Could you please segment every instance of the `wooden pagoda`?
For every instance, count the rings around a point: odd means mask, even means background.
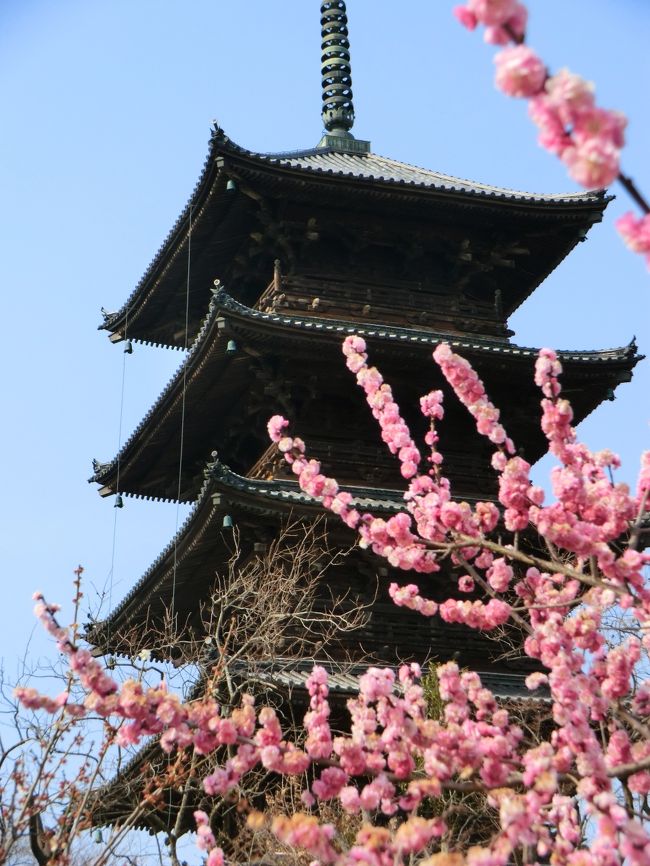
[[[330,476],[336,477],[365,509],[386,515],[404,508],[398,462],[383,448],[379,432],[344,362],[340,345],[346,334],[361,334],[415,432],[425,432],[417,411],[419,397],[435,387],[447,392],[440,446],[455,494],[469,500],[495,496],[496,485],[486,446],[465,409],[456,402],[431,359],[432,349],[443,339],[472,362],[501,413],[507,430],[532,463],[546,452],[532,367],[538,350],[513,344],[507,319],[600,219],[609,200],[603,191],[533,195],[460,179],[379,156],[349,132],[354,119],[344,3],[323,2],[321,9],[323,36],[323,138],[312,150],[272,154],[255,153],[236,145],[218,126],[213,129],[203,171],[188,202],[139,284],[119,311],[106,317],[101,326],[113,341],[190,348],[179,369],[114,459],[93,465],[100,495],[195,503],[185,525],[117,607],[88,633],[99,652],[130,653],[149,648],[169,612],[182,629],[178,639],[202,639],[200,608],[232,552],[232,524],[237,527],[244,558],[267,545],[288,519],[312,520],[321,512],[319,503],[300,492],[268,439],[266,425],[271,414],[283,413]],[[369,613],[365,626],[323,650],[328,659],[396,661],[458,658],[462,664],[484,673],[509,694],[524,694],[525,658],[502,660],[502,647],[475,632],[393,606],[388,597],[388,583],[405,578],[358,548],[333,575]],[[562,352],[563,380],[579,422],[629,379],[639,356],[634,343],[614,350]],[[423,581],[422,592],[434,598],[454,593],[449,575]],[[333,544],[351,546],[355,538],[344,526],[329,524]],[[307,675],[267,661],[276,683]]]

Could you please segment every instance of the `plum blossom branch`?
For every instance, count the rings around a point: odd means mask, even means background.
[[[625,144],[624,132],[628,121],[622,113],[596,106],[593,84],[564,68],[552,75],[542,60],[525,42],[528,11],[518,0],[466,0],[465,4],[454,8],[454,14],[464,27],[472,31],[480,24],[485,26],[484,38],[487,43],[506,46],[495,55],[497,88],[508,96],[529,99],[529,115],[540,131],[538,141],[542,147],[559,157],[574,180],[586,188],[607,187],[617,179],[642,212],[641,218],[629,212],[617,220],[616,227],[629,249],[644,255],[650,268],[650,204],[631,178],[620,169],[620,153]]]
[[[523,613],[527,614],[524,652],[547,669],[528,678],[530,689],[546,682],[550,689],[556,729],[552,740],[527,751],[525,761],[541,761],[534,772],[522,772],[524,791],[512,826],[536,839],[523,815],[531,801],[530,783],[540,774],[555,792],[560,778],[573,781],[590,814],[600,816],[601,835],[590,863],[601,864],[600,849],[640,863],[650,852],[650,844],[630,813],[618,806],[611,779],[621,776],[629,792],[650,793],[650,776],[644,763],[650,755],[650,733],[635,717],[650,714],[650,680],[633,687],[633,674],[643,648],[650,649],[650,596],[642,572],[650,557],[624,545],[646,503],[650,458],[644,454],[636,497],[613,477],[620,460],[609,451],[592,453],[576,439],[570,404],[561,395],[559,358],[552,350],[542,350],[536,364],[535,381],[542,392],[542,429],[559,464],[551,474],[556,501],[545,505],[543,492],[530,484],[529,465],[518,457],[475,371],[442,343],[432,355],[448,383],[475,420],[478,432],[496,446],[492,464],[498,474],[500,511],[491,501],[471,506],[453,501],[449,480],[443,475],[434,423],[445,416],[439,391],[423,397],[420,407],[432,425],[425,441],[432,449],[433,468],[422,469],[419,453],[379,372],[369,367],[365,342],[354,336],[344,342],[344,354],[381,426],[383,438],[402,463],[402,473],[408,482],[405,514],[387,521],[348,510],[351,502],[333,480],[320,475],[319,461],[307,460],[303,441],[286,435],[287,422],[278,416],[269,423],[271,438],[278,441],[302,488],[313,495],[322,487],[335,495],[322,498],[326,507],[343,500],[345,521],[359,532],[360,542],[395,565],[429,573],[440,572],[443,558],[470,572],[457,581],[461,590],[472,591],[476,582],[491,598],[489,602],[449,599],[441,604],[425,600],[414,585],[390,588],[394,602],[476,628],[489,629]],[[618,605],[637,618],[641,633],[610,649],[602,633],[603,614]],[[552,556],[549,560],[488,538],[498,525],[531,543],[533,532]],[[560,822],[556,804],[546,798],[536,814]],[[506,785],[518,782],[516,763],[497,782]],[[597,736],[593,722],[608,723],[608,739]],[[516,612],[502,596],[513,592],[520,602]],[[578,839],[574,828],[566,838]],[[511,821],[502,814],[502,828]],[[626,694],[630,707],[620,704]]]
[[[448,662],[435,669],[440,705],[432,712],[417,663],[393,669],[369,668],[358,680],[358,693],[348,701],[349,726],[343,731],[333,729],[327,671],[316,665],[305,682],[310,702],[299,734],[286,734],[277,711],[245,695],[233,710],[219,705],[209,687],[202,698],[188,702],[169,691],[164,681],[154,688],[134,679],[118,684],[57,620],[57,609],[37,593],[35,612],[69,663],[71,683],[81,686],[84,698],[73,703],[71,689],[54,699],[26,687],[17,692],[24,706],[61,718],[105,720],[112,744],[134,746],[155,735],[164,751],[198,767],[208,755],[210,771],[201,773],[202,794],[215,801],[234,795],[253,770],[301,779],[305,811],[330,802],[363,824],[346,838],[313,811],[275,815],[270,828],[281,841],[305,851],[322,866],[409,866],[433,856],[429,866],[506,866],[513,862],[549,862],[571,866],[646,866],[650,859],[650,834],[641,817],[650,788],[650,682],[639,665],[650,649],[650,589],[643,575],[650,556],[629,546],[650,489],[650,453],[644,454],[635,493],[613,479],[619,460],[611,451],[591,452],[578,440],[560,382],[561,366],[554,351],[542,350],[535,366],[535,382],[541,391],[542,429],[557,463],[550,476],[555,500],[547,504],[543,491],[530,483],[530,465],[519,457],[477,373],[445,343],[432,356],[446,384],[474,420],[477,432],[491,444],[498,491],[493,499],[472,504],[456,500],[438,448],[438,427],[444,420],[443,391],[427,393],[419,405],[429,427],[421,450],[405,423],[388,384],[369,362],[365,341],[350,336],[343,350],[406,482],[403,512],[385,520],[356,509],[352,496],[322,472],[319,461],[307,458],[305,442],[288,433],[288,421],[275,415],[268,430],[304,490],[356,531],[360,542],[397,568],[431,575],[437,586],[436,601],[425,597],[416,584],[389,587],[393,601],[432,617],[487,631],[514,621],[524,634],[522,650],[535,669],[524,681],[537,709],[549,710],[536,732],[484,686],[479,675]],[[489,836],[470,846],[453,837],[453,796],[479,795],[493,822]],[[223,866],[225,859],[206,810],[196,809],[197,841],[210,866]],[[608,642],[606,617],[622,610],[635,626],[616,646]],[[581,819],[583,809],[594,822],[594,835],[586,846]],[[148,809],[146,797],[124,825],[126,829]],[[155,793],[164,791],[165,780],[154,780]],[[474,596],[458,598],[456,589]]]

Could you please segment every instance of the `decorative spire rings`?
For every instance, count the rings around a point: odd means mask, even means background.
[[[344,0],[329,0],[321,4],[321,22],[322,44],[321,69],[322,77],[322,117],[324,126],[328,133],[344,137],[352,137],[349,132],[354,122],[354,111],[346,7]]]

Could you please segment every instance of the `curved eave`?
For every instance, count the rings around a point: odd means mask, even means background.
[[[192,272],[201,266],[201,258],[204,248],[215,244],[215,226],[218,234],[216,242],[220,249],[219,259],[223,264],[232,258],[239,242],[251,229],[245,225],[245,203],[241,198],[230,194],[217,139],[212,136],[200,176],[188,201],[142,277],[119,311],[104,314],[98,329],[108,331],[113,342],[128,338],[145,344],[173,348],[183,348],[186,338],[184,324],[187,305],[189,313],[187,336],[191,343],[196,337],[209,297],[212,282],[219,274],[210,272],[208,280],[192,279],[187,297],[188,243],[191,233]]]
[[[118,469],[123,493],[157,499],[175,499],[172,493],[141,492],[129,479],[129,470],[143,460],[150,468],[152,460],[144,455],[150,444],[169,440],[180,429],[178,415],[185,391],[187,412],[194,412],[191,395],[207,365],[211,364],[211,386],[223,390],[221,373],[228,363],[227,339],[219,339],[219,332],[233,337],[244,345],[257,346],[260,353],[274,351],[286,355],[289,342],[293,343],[292,353],[297,357],[310,357],[314,344],[320,343],[334,359],[339,357],[341,340],[352,333],[367,338],[370,345],[396,357],[411,358],[429,363],[428,353],[441,342],[448,342],[456,350],[472,359],[478,367],[514,365],[532,380],[530,371],[539,349],[519,346],[504,341],[479,338],[470,339],[433,331],[305,316],[295,316],[262,312],[243,305],[220,288],[215,294],[204,323],[188,356],[117,455],[109,463],[95,464],[95,472],[89,480],[102,485],[102,496],[117,492]],[[560,351],[559,356],[565,368],[564,380],[569,397],[581,383],[591,382],[591,391],[578,392],[573,398],[577,422],[582,420],[621,382],[629,381],[632,369],[641,358],[633,341],[628,346],[597,351]],[[246,385],[244,379],[235,387],[240,390]],[[216,413],[219,407],[213,403],[212,412]],[[207,453],[201,456],[202,461],[208,458]]]
[[[433,348],[442,342],[447,342],[454,348],[472,355],[493,355],[515,359],[536,358],[540,348],[520,346],[507,341],[480,337],[462,337],[457,334],[441,332],[431,329],[418,329],[393,326],[377,323],[263,312],[249,307],[236,300],[222,288],[215,292],[215,302],[221,311],[229,314],[229,320],[254,323],[261,329],[287,334],[291,331],[303,334],[309,339],[332,340],[343,340],[346,336],[355,334],[371,340],[409,347],[425,346]],[[621,363],[630,365],[630,369],[645,356],[638,355],[636,343],[633,339],[627,346],[597,350],[557,350],[562,363],[606,365],[610,363]]]
[[[612,199],[603,189],[576,193],[542,194],[522,192],[461,179],[389,160],[372,153],[365,155],[329,154],[318,149],[285,154],[258,154],[236,145],[224,136],[221,147],[227,174],[253,188],[272,196],[367,210],[393,215],[398,209],[401,214],[462,225],[469,231],[485,232],[486,226],[517,241],[524,240],[530,254],[495,271],[497,284],[501,287],[504,315],[510,316],[586,236],[592,225],[602,220],[603,211]],[[306,165],[311,157],[323,165]],[[365,165],[371,166],[362,174],[358,168]],[[395,165],[399,176],[392,176]]]
[[[313,497],[303,492],[295,481],[251,479],[233,471],[225,464],[217,460],[209,465],[206,474],[214,486],[215,491],[219,491],[223,494],[225,501],[251,513],[286,513],[295,511],[305,514],[314,514],[323,512],[321,499]],[[352,494],[352,507],[379,514],[393,514],[404,509],[403,491],[390,488],[375,488],[346,485],[346,490]]]
[[[262,153],[251,151],[234,143],[220,129],[213,139],[224,156],[236,157],[255,166],[263,166],[300,175],[331,178],[338,178],[343,182],[365,184],[422,191],[433,197],[456,197],[460,200],[482,200],[508,208],[539,208],[541,213],[564,213],[571,209],[601,211],[609,200],[604,189],[599,189],[575,193],[560,193],[540,194],[493,186],[451,176],[372,154],[342,154],[331,148],[317,148],[281,153]]]
[[[118,605],[114,609],[105,620],[87,627],[86,640],[95,646],[102,647],[119,644],[119,636],[130,619],[149,606],[152,595],[161,591],[165,581],[170,584],[168,588],[170,596],[175,577],[180,569],[184,569],[187,558],[201,542],[207,531],[214,527],[219,510],[219,505],[214,503],[213,496],[215,489],[211,479],[207,478],[196,502],[183,524],[168,544]]]
[[[214,301],[209,304],[208,312],[189,352],[161,393],[156,401],[145,415],[116,455],[111,461],[104,463],[93,461],[94,474],[88,479],[89,483],[107,484],[112,482],[120,466],[129,459],[136,459],[139,451],[148,435],[162,424],[172,411],[176,400],[183,388],[191,387],[195,377],[200,374],[206,358],[210,353],[219,352],[222,362],[226,360],[226,347],[217,342],[220,322],[218,321],[218,307]]]
[[[222,521],[225,514],[233,516],[252,515],[258,525],[260,520],[276,527],[285,519],[299,517],[309,520],[323,513],[322,501],[308,495],[299,489],[297,482],[250,479],[234,472],[221,462],[215,461],[206,468],[206,479],[194,507],[177,533],[105,621],[89,628],[86,638],[90,643],[105,649],[119,650],[118,636],[126,631],[129,621],[138,623],[138,633],[143,635],[153,600],[159,604],[172,597],[172,591],[180,597],[186,586],[194,599],[209,592],[211,576],[231,557],[230,530],[224,531]],[[405,509],[402,490],[345,486],[352,495],[352,507],[379,516],[393,515]],[[337,522],[334,527],[343,535],[351,532]],[[210,563],[209,574],[205,574],[206,558]],[[464,497],[466,501],[475,502],[472,498]]]
[[[210,555],[220,562],[210,559],[212,575],[232,554],[229,533],[223,533],[221,522],[225,514],[247,514],[266,518],[276,526],[287,516],[299,514],[306,518],[319,516],[323,511],[321,501],[302,492],[296,482],[249,479],[234,472],[217,460],[206,468],[206,478],[192,510],[177,533],[105,621],[89,628],[85,639],[98,646],[116,643],[115,636],[122,632],[129,621],[150,607],[152,598],[171,597],[173,583],[179,596],[185,583],[196,577],[197,568],[194,558],[204,563],[206,558],[205,543],[211,547]],[[397,490],[348,487],[354,498],[354,507],[380,515],[394,514],[405,508],[402,492]]]
[[[359,664],[349,665],[345,671],[330,662],[311,659],[300,660],[280,658],[269,662],[260,662],[251,669],[242,662],[236,665],[235,669],[245,681],[258,683],[263,686],[271,687],[280,692],[286,692],[289,696],[295,692],[308,694],[307,680],[316,664],[324,667],[328,674],[328,684],[332,693],[348,699],[359,694],[359,679],[367,670],[367,665]],[[525,685],[526,674],[483,670],[477,670],[483,686],[491,691],[501,701],[532,701],[536,702],[548,700],[548,693],[542,688],[532,692]],[[398,670],[391,668],[396,674]]]
[[[344,166],[333,167],[328,163],[340,156],[324,149],[287,154],[259,154],[235,145],[220,129],[212,135],[202,171],[190,198],[140,281],[119,311],[106,314],[100,327],[120,338],[126,336],[146,342],[178,347],[179,343],[158,321],[185,306],[176,297],[178,276],[169,281],[170,270],[186,262],[191,214],[193,249],[200,249],[202,240],[209,242],[214,232],[214,225],[228,221],[239,197],[229,195],[226,189],[227,178],[243,175],[265,185],[282,186],[283,195],[292,184],[308,194],[330,195],[336,199],[344,189],[353,196],[377,195],[399,201],[427,202],[433,207],[472,209],[484,220],[486,210],[496,217],[507,216],[575,226],[576,231],[561,242],[555,253],[550,254],[543,272],[521,275],[529,283],[523,293],[509,305],[509,313],[543,280],[568,253],[593,223],[599,221],[609,200],[603,190],[570,194],[533,194],[479,184],[420,169],[370,154],[355,157],[356,171]],[[401,168],[401,176],[390,176],[390,170],[378,174],[384,164]],[[359,174],[359,165],[373,166],[372,159],[380,165],[368,174]],[[192,291],[207,291],[207,287],[198,287]],[[190,336],[195,326],[193,321],[190,326]],[[312,156],[317,164],[308,164]]]

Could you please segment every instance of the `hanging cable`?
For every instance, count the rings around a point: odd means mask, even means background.
[[[178,536],[182,478],[185,421],[187,376],[187,357],[183,366],[181,412],[181,424],[179,454],[176,515],[174,544],[171,609],[171,615],[173,620],[175,609],[177,561]],[[188,345],[189,317],[189,308],[191,264],[192,219],[194,206],[190,203],[188,233],[188,246],[186,280],[185,317],[184,338],[183,350],[187,353]]]
[[[131,354],[132,350],[129,353],[125,347],[123,358],[120,397],[120,409],[119,414],[117,460],[116,475],[116,499],[115,503],[110,571],[108,577],[108,607],[109,615],[112,608],[112,598],[116,549],[118,509],[122,507],[122,500],[120,488],[121,454],[124,407],[126,363],[127,354]],[[127,309],[125,316],[124,338],[126,347],[130,346],[127,333],[128,329],[128,316],[129,310]]]

